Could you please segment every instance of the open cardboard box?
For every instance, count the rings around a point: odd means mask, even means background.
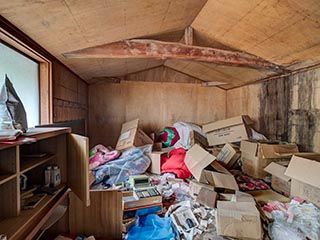
[[[189,192],[191,197],[195,199],[199,203],[209,207],[214,208],[216,207],[216,202],[218,195],[214,190],[214,187],[210,185],[197,182],[193,180],[189,182]]]
[[[135,120],[122,124],[121,133],[118,139],[117,145],[116,146],[116,150],[124,150],[130,148],[141,146],[149,144],[153,144],[153,140],[145,133],[139,128],[138,127],[139,123],[139,119],[135,119]]]
[[[290,196],[291,180],[291,178],[285,175],[285,172],[290,161],[286,160],[287,161],[275,162],[271,162],[264,170],[272,175],[271,178],[271,187],[276,191],[286,196]]]
[[[235,117],[206,124],[202,126],[203,132],[207,134],[208,142],[210,146],[234,142],[240,142],[241,140],[248,139],[251,135],[250,127],[248,127],[254,123],[247,115],[243,115]]]
[[[160,151],[153,151],[150,155],[151,163],[147,171],[154,174],[161,174],[161,156],[164,154],[168,154],[171,150],[175,149],[170,147],[168,148],[164,148]]]
[[[262,235],[262,229],[260,219],[260,214],[257,208],[253,197],[248,194],[240,192],[236,192],[236,194],[232,195],[231,201],[217,201],[216,222],[217,231],[218,235],[233,237],[239,239],[261,239]]]
[[[291,186],[291,196],[294,197],[296,196],[309,201],[320,207],[320,154],[314,153],[300,153],[292,156],[289,164],[284,174],[292,179]]]
[[[238,186],[233,175],[221,165],[216,161],[216,157],[212,155],[198,145],[196,144],[186,153],[185,163],[190,171],[198,182],[208,184],[214,186],[215,189],[236,190],[238,190]]]
[[[226,143],[217,156],[218,157],[216,157],[219,162],[220,163],[227,169],[232,169],[232,168],[236,163],[239,158],[240,158],[241,154],[239,150],[234,146],[228,143]]]
[[[298,146],[294,143],[277,144],[261,143],[252,141],[242,140],[240,146],[242,166],[242,171],[247,174],[253,177],[262,179],[269,175],[263,169],[272,162],[278,161],[291,158],[292,154],[299,152]]]

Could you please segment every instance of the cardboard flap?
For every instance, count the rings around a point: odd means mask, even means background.
[[[291,178],[285,175],[285,170],[286,172],[287,167],[286,167],[274,162],[273,162],[267,166],[264,170],[265,171],[283,180],[284,181],[289,182]]]
[[[215,191],[205,188],[201,188],[199,192],[199,194],[197,198],[196,199],[199,203],[212,208],[215,208],[215,205],[218,195]]]
[[[290,177],[294,179],[310,185],[315,187],[320,188],[320,162],[316,160],[320,159],[317,157],[315,157],[315,160],[311,159],[307,159],[307,158],[294,155],[291,160],[287,169],[285,173],[285,175]]]
[[[121,133],[127,132],[129,130],[134,128],[138,128],[139,120],[140,119],[137,119],[130,121],[122,124]]]
[[[244,140],[242,141],[241,142],[240,147],[240,151],[246,153],[246,155],[255,156],[257,156],[257,150],[258,144],[254,142],[246,141],[248,140]]]
[[[197,181],[200,181],[201,174],[203,169],[216,159],[215,157],[196,144],[186,153],[185,163],[186,165]]]
[[[235,212],[245,212],[247,215],[247,213],[251,215],[256,215],[260,216],[259,212],[256,207],[256,203],[254,202],[237,202],[221,201],[217,201],[217,208],[220,209],[225,209],[226,211],[225,215],[229,215],[228,213],[230,213],[231,218],[234,213]]]
[[[235,117],[226,119],[210,123],[203,125],[202,128],[203,132],[205,133],[219,129],[224,128],[227,126],[229,127],[232,126],[242,124],[246,124],[247,121],[250,124],[254,123],[250,120],[249,116],[246,116],[244,121],[244,116],[237,116]]]
[[[218,172],[231,175],[231,173],[229,171],[216,161],[214,161],[209,165],[216,170]]]
[[[295,153],[299,152],[299,150],[296,144],[259,144],[260,150],[261,148],[261,153],[263,158],[291,158],[293,153]]]
[[[248,115],[242,115],[243,121],[246,125],[253,125],[254,123]]]
[[[150,137],[140,129],[139,128],[136,130],[137,132],[134,142],[136,144],[134,145],[141,146],[149,144],[153,144],[153,141],[151,137]]]
[[[238,190],[238,186],[235,179],[233,175],[224,174],[222,173],[205,170],[204,170],[202,175],[201,178],[201,182],[203,182],[212,185],[216,188],[220,188],[234,190]]]

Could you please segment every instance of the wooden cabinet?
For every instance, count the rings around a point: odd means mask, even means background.
[[[32,239],[41,227],[50,216],[59,203],[63,201],[67,195],[70,187],[85,206],[89,206],[90,202],[89,187],[89,180],[88,157],[89,147],[88,138],[71,133],[70,128],[35,128],[27,130],[28,132],[24,137],[34,138],[37,142],[29,143],[17,140],[11,144],[0,144],[0,234],[5,234],[10,239]],[[47,165],[58,165],[61,172],[61,185],[59,185],[59,192],[54,195],[48,195],[41,201],[37,207],[27,210],[22,210],[20,199],[20,175],[23,174],[27,176],[29,186],[34,185],[44,184],[44,171]],[[44,153],[47,155],[40,157],[31,157],[36,153]]]

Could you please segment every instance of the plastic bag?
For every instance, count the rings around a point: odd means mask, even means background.
[[[0,93],[0,129],[19,129],[26,133],[27,130],[27,120],[26,113],[25,109],[12,84],[6,74],[5,81],[1,88]]]
[[[123,152],[121,156],[117,159],[110,162],[105,163],[105,164],[98,167],[94,170],[96,179],[96,184],[103,182],[104,184],[109,185],[115,184],[127,181],[131,175],[136,175],[144,173],[147,170],[151,163],[149,156],[152,150],[152,145],[147,145],[137,148],[129,149]]]
[[[155,214],[150,214],[145,217],[139,218],[138,221],[137,225],[133,226],[129,231],[126,237],[127,240],[138,240],[136,239],[142,240],[146,239],[151,240],[174,240],[175,238],[174,232],[171,226],[172,221],[171,218],[166,217],[162,218]]]

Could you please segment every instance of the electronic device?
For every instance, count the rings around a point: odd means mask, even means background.
[[[131,177],[130,175],[128,182],[130,183],[131,187],[136,188],[134,189],[141,188],[149,187],[151,186],[150,181],[150,180],[149,176],[145,175],[132,175]]]

